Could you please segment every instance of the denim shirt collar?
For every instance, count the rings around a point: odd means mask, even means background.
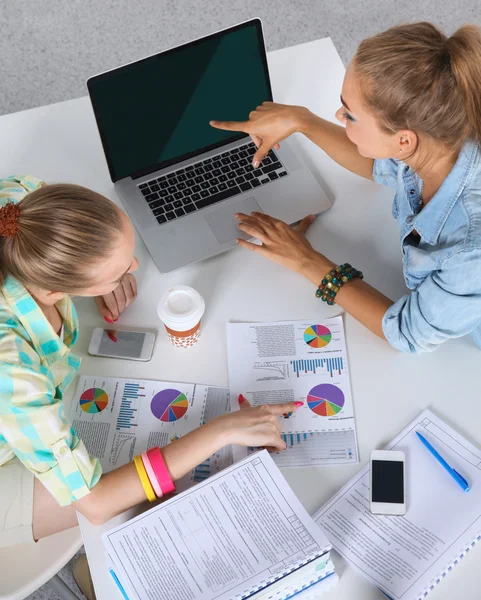
[[[479,159],[479,145],[473,141],[468,140],[461,149],[455,164],[442,184],[431,200],[427,204],[414,218],[412,222],[413,227],[419,234],[423,240],[432,245],[436,244],[440,234],[448,218],[463,190],[470,180],[475,171],[475,167]]]

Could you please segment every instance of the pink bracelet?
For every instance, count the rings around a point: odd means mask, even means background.
[[[148,476],[153,489],[157,497],[158,498],[162,498],[163,494],[160,486],[150,462],[149,458],[146,452],[141,455],[142,461]]]
[[[160,448],[156,447],[147,451],[147,455],[163,494],[164,495],[168,494],[176,490],[176,488],[165,464]]]

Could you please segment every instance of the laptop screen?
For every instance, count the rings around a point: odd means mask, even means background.
[[[214,129],[209,124],[209,120],[225,120],[242,121],[248,119],[249,112],[263,102],[272,98],[260,21],[256,19],[169,51],[141,60],[89,79],[88,88],[113,182],[128,176],[137,177],[246,136],[246,135]]]

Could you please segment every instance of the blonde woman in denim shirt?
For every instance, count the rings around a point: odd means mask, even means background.
[[[254,111],[246,123],[212,122],[213,127],[248,132],[259,147],[254,159],[254,168],[270,149],[294,132],[302,132],[342,166],[359,175],[396,189],[392,213],[399,225],[405,281],[411,292],[394,302],[358,277],[340,287],[335,297],[323,296],[341,306],[376,334],[401,351],[416,353],[434,350],[448,339],[471,334],[481,347],[481,94],[481,33],[475,26],[463,26],[449,38],[431,24],[423,22],[395,27],[363,41],[347,69],[341,93],[342,106],[335,115],[345,128],[323,120],[302,107],[265,103]],[[337,266],[326,257],[313,249],[304,235],[314,216],[305,217],[296,231],[268,215],[238,215],[239,228],[262,242],[262,247],[239,239],[239,245],[259,253],[303,275],[322,290],[326,289],[326,276]]]

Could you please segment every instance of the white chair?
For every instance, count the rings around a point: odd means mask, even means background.
[[[82,546],[82,540],[78,526],[40,540],[35,544],[21,545],[0,549],[0,600],[22,600],[49,581],[56,592],[63,600],[78,600],[78,596],[73,593],[57,574],[73,557]]]

